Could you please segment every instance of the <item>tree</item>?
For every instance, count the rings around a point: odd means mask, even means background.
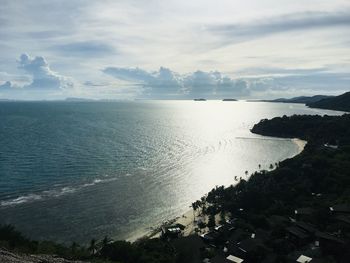
[[[193,202],[191,206],[192,206],[193,212],[194,220],[195,222],[195,212],[198,207],[197,202]]]
[[[91,239],[90,244],[88,248],[88,249],[93,256],[97,251],[97,248],[96,239]]]
[[[78,245],[76,242],[73,242],[70,248],[71,248],[71,251],[72,255],[75,255],[77,251]]]
[[[111,239],[106,235],[102,241],[102,248],[108,245],[111,241]]]
[[[215,216],[214,215],[210,215],[209,218],[207,226],[210,227],[214,227],[215,225]]]

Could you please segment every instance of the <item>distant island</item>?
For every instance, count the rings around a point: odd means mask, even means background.
[[[223,101],[238,101],[236,99],[228,98],[226,99],[221,100]]]
[[[206,101],[206,99],[202,98],[198,98],[194,99],[194,101]]]

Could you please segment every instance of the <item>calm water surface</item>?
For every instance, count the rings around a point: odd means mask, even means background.
[[[330,111],[310,109],[303,105],[253,102],[191,101],[149,101],[142,102],[22,102],[0,103],[0,223],[10,223],[34,239],[49,239],[65,242],[77,241],[85,242],[93,237],[100,238],[107,234],[117,238],[131,238],[143,234],[156,224],[179,215],[189,209],[189,205],[216,185],[228,185],[234,183],[234,176],[244,176],[245,169],[253,173],[260,163],[264,169],[274,163],[293,156],[299,152],[298,146],[290,140],[262,137],[250,133],[249,129],[261,119],[294,114],[325,114],[334,115],[339,113]]]

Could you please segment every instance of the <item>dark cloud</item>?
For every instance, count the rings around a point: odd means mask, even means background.
[[[328,13],[324,12],[310,12],[290,14],[282,16],[270,17],[252,22],[253,23],[239,24],[229,24],[210,26],[206,27],[210,32],[224,36],[231,43],[237,43],[247,41],[261,37],[278,33],[281,33],[296,30],[305,30],[329,27],[342,26],[350,27],[350,11],[347,10],[343,12]]]

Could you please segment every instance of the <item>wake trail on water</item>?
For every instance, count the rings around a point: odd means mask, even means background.
[[[65,186],[61,188],[57,189],[46,190],[39,193],[32,193],[24,195],[19,196],[15,198],[6,200],[1,200],[0,203],[0,207],[5,207],[14,206],[22,204],[27,203],[38,201],[46,200],[50,198],[57,198],[65,195],[74,193],[85,188],[93,186],[101,183],[105,183],[114,181],[118,179],[118,177],[114,177],[108,178],[108,176],[103,177],[105,178],[97,178],[93,180],[90,182],[75,186]],[[125,176],[130,176],[130,174],[126,174]]]

